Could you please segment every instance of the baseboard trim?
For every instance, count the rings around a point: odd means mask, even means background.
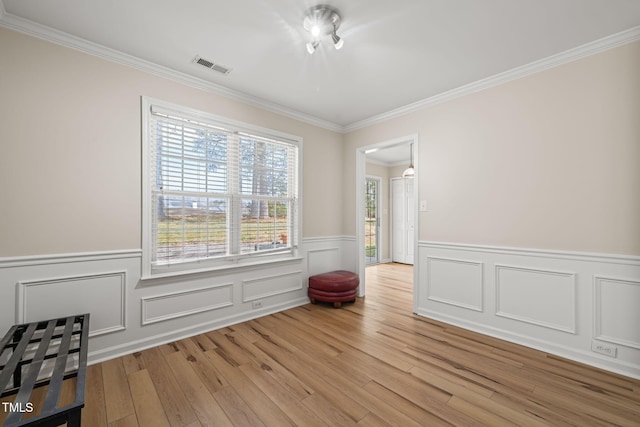
[[[431,310],[422,309],[418,308],[415,313],[426,318],[445,323],[495,338],[538,350],[547,353],[615,373],[636,379],[640,379],[640,370],[638,366],[621,361],[603,357],[590,353],[563,346],[550,342],[525,336],[501,329],[463,320],[444,314],[435,312]]]
[[[274,305],[258,310],[252,310],[212,321],[202,323],[185,328],[122,344],[104,348],[93,352],[89,352],[88,357],[88,364],[92,365],[129,354],[187,338],[200,334],[212,331],[262,317],[267,315],[304,305],[309,303],[309,299],[305,297],[281,304]]]

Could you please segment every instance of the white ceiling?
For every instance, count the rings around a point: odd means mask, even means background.
[[[343,23],[338,33],[346,41],[343,49],[337,52],[328,40],[311,56],[306,51],[307,35],[301,25],[305,11],[318,2],[309,0],[127,0],[116,1],[59,0],[0,0],[0,25],[38,35],[73,36],[91,42],[89,46],[106,47],[210,84],[224,93],[252,99],[269,106],[342,129],[408,105],[626,30],[640,26],[640,0],[321,0],[337,8],[342,13]],[[223,76],[191,62],[196,55],[230,67],[231,73]]]
[[[380,149],[366,154],[367,161],[386,166],[405,166],[409,165],[411,154],[410,142],[400,143],[400,144]]]

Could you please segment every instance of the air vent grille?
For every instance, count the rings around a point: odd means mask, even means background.
[[[196,56],[192,62],[199,65],[203,66],[207,68],[225,75],[229,74],[231,70],[230,68],[206,59]]]

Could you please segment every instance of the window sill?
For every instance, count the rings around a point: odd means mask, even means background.
[[[151,274],[144,274],[140,277],[141,282],[150,282],[154,280],[168,278],[184,276],[205,275],[210,273],[219,272],[231,274],[241,271],[252,270],[293,262],[303,261],[303,257],[297,256],[274,259],[254,260],[237,263],[204,267],[153,273]]]

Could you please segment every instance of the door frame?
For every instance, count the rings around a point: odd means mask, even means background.
[[[359,296],[363,297],[366,293],[366,284],[365,269],[366,265],[365,254],[365,208],[364,204],[366,168],[366,154],[372,152],[372,150],[379,150],[402,144],[412,144],[412,151],[415,174],[414,175],[414,204],[416,223],[414,229],[414,254],[418,254],[418,245],[420,224],[419,217],[419,155],[419,142],[418,133],[413,134],[373,144],[360,147],[356,149],[356,224],[356,270],[360,278]],[[414,260],[413,277],[413,311],[416,312],[418,305],[418,267],[419,263]]]

